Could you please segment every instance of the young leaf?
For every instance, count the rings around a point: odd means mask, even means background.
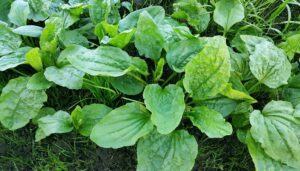
[[[38,127],[39,127],[36,132],[35,139],[36,143],[37,142],[47,137],[52,134],[57,133],[65,133],[70,132],[73,130],[72,121],[70,116],[67,112],[61,111],[59,111],[52,115],[48,115],[39,119],[38,120]]]
[[[228,135],[231,135],[233,130],[231,124],[227,122],[226,121],[220,113],[214,110],[208,108],[204,106],[200,106],[202,107],[195,107],[192,112],[189,113],[188,116],[191,120],[194,126],[198,128],[210,138],[221,138]]]
[[[256,142],[260,143],[265,153],[273,159],[288,165],[288,166],[300,169],[300,140],[297,134],[299,130],[299,121],[293,116],[294,110],[292,104],[288,102],[282,101],[270,101],[264,108],[262,112],[257,110],[253,111],[250,115],[250,120],[251,126],[250,132],[253,138]]]
[[[47,80],[44,75],[44,72],[39,72],[35,74],[28,80],[27,89],[32,90],[46,90],[52,86],[52,83]]]
[[[147,11],[141,13],[137,24],[137,29],[135,35],[135,45],[138,50],[140,55],[143,55],[147,57],[157,61],[161,56],[162,49],[164,45],[164,39],[157,25],[153,19]]]
[[[21,0],[16,0],[11,4],[11,8],[9,14],[8,13],[8,17],[10,21],[10,22],[18,26],[21,26],[26,25],[28,16],[30,12],[30,11],[29,7],[28,2]]]
[[[183,113],[185,109],[184,94],[182,88],[178,86],[174,85],[168,85],[167,87],[163,88],[156,84],[151,84],[147,85],[144,91],[143,96],[145,100],[145,104],[147,108],[152,112],[151,117],[152,122],[156,125],[159,133],[164,134],[168,134],[177,128],[182,118]]]
[[[22,77],[18,77],[18,78],[10,80],[8,84],[3,88],[2,93],[0,97],[0,120],[4,127],[10,130],[15,130],[25,126],[29,121],[37,115],[40,109],[43,105],[43,103],[47,101],[47,96],[44,91],[40,91],[28,90],[26,87],[28,82],[28,78]]]
[[[13,30],[13,32],[19,35],[21,35],[31,37],[39,37],[42,33],[43,28],[38,26],[32,25],[28,25],[24,26],[21,26]]]
[[[129,43],[134,35],[136,30],[134,29],[130,29],[132,30],[127,30],[118,34],[114,37],[109,40],[108,43],[108,44],[116,47],[123,48]]]
[[[241,21],[244,17],[244,8],[242,4],[239,0],[223,0],[219,1],[215,4],[216,8],[215,8],[213,17],[215,22],[224,28],[224,32],[226,32],[235,24]]]
[[[137,171],[146,171],[144,170],[151,171],[157,170],[164,171],[187,171],[192,170],[197,156],[198,151],[198,147],[197,142],[194,137],[184,130],[179,130],[171,133],[167,135],[162,135],[154,131],[150,134],[140,140],[139,141],[137,147],[137,156],[138,160]]]
[[[139,138],[145,136],[153,130],[153,126],[150,119],[150,115],[146,108],[140,104],[133,102],[135,103],[130,103],[113,110],[95,125],[92,131],[90,136],[91,140],[101,147],[108,148],[119,148],[127,146],[133,146]]]
[[[214,96],[221,92],[225,87],[227,82],[229,81],[230,73],[230,56],[228,51],[228,47],[226,45],[226,41],[224,37],[216,36],[211,38],[207,38],[207,42],[201,52],[195,57],[186,65],[185,72],[185,77],[183,81],[184,86],[187,92],[189,92],[193,98],[193,99],[197,100],[206,99],[210,97]]]
[[[88,136],[90,135],[92,130],[95,125],[96,124],[110,112],[111,112],[112,109],[102,104],[90,104],[92,105],[87,105],[82,108],[81,109],[78,105],[72,112],[71,115],[73,124],[76,129],[79,130],[80,134],[84,136]]]
[[[43,70],[43,66],[42,59],[40,53],[40,49],[38,48],[34,48],[32,49],[26,53],[25,57],[28,64],[29,63],[36,71],[40,71]]]
[[[131,65],[131,59],[129,55],[124,51],[118,48],[114,47],[105,46],[101,46],[94,50],[90,50],[78,45],[71,45],[66,48],[59,56],[67,58],[72,65],[78,69],[88,74],[95,76],[99,75],[106,76],[118,77],[123,75],[128,72]]]
[[[32,48],[28,47],[21,47],[23,48],[16,49],[15,52],[9,54],[1,57],[0,60],[0,71],[4,71],[8,69],[14,68],[22,64],[25,64],[26,60],[25,59],[25,54]]]
[[[221,92],[221,94],[229,98],[236,100],[243,100],[247,101],[251,103],[255,103],[257,102],[256,99],[255,99],[249,95],[244,92],[237,90],[233,89],[231,85],[232,84],[227,84],[226,88]]]
[[[183,40],[179,41],[171,44],[166,56],[166,58],[168,65],[175,71],[180,73],[185,71],[184,70],[184,69],[187,63],[198,54],[199,54],[205,43],[206,42],[204,42],[197,38],[189,38],[191,39]]]
[[[287,81],[291,74],[291,65],[286,56],[284,52],[273,44],[265,39],[253,36],[248,36],[244,35],[240,37],[245,41],[250,53],[250,61],[249,63],[251,72],[256,78],[260,82],[266,85],[271,88],[276,88],[282,85],[287,84]]]
[[[61,68],[54,67],[54,66],[46,68],[45,72],[44,74],[46,79],[55,83],[58,85],[69,88],[70,89],[81,89],[82,87],[84,74],[82,71],[78,70],[72,66],[71,65],[67,65]]]
[[[137,10],[129,14],[119,22],[119,31],[122,32],[130,29],[135,28],[138,22],[140,14],[145,11],[148,12],[155,22],[155,23],[159,23],[164,19],[165,15],[165,9],[160,6],[151,6],[149,7]]]
[[[1,23],[0,24],[0,47],[1,51],[0,52],[0,56],[6,55],[10,53],[15,52],[20,46],[22,42],[20,36],[12,32],[10,28],[9,28],[5,25]]]
[[[155,82],[159,81],[163,74],[163,73],[165,62],[164,58],[160,58],[158,62],[157,63],[156,70],[155,68],[154,75],[154,80]]]

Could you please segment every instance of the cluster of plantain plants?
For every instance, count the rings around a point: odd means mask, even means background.
[[[279,1],[255,1],[226,0],[212,1],[178,0],[173,3],[171,14],[167,14],[162,6],[150,6],[135,10],[132,2],[113,0],[69,0],[68,2],[56,0],[2,0],[0,15],[0,72],[16,72],[19,76],[9,81],[2,89],[0,99],[0,122],[6,128],[13,131],[21,128],[30,123],[37,126],[35,138],[38,143],[52,134],[67,133],[73,131],[89,138],[101,148],[120,148],[137,144],[137,170],[153,170],[187,171],[193,168],[198,152],[198,145],[194,136],[189,132],[189,128],[194,127],[210,138],[220,138],[236,134],[239,140],[247,146],[257,170],[300,170],[300,83],[299,64],[300,42],[300,14],[293,14],[293,9],[299,10],[300,4],[292,0]],[[85,106],[75,105],[65,111],[46,104],[53,87],[62,87],[75,91],[87,91],[96,102]],[[281,22],[280,17],[287,18]]]

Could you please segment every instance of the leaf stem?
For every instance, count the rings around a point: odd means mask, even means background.
[[[162,84],[162,88],[163,87],[171,81],[177,74],[178,73],[174,72],[166,79],[168,80],[164,81],[164,83]]]
[[[147,82],[145,81],[141,78],[129,72],[130,73],[126,73],[131,76],[140,82],[145,85],[147,85]]]

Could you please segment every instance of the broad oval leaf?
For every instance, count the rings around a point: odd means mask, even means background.
[[[135,45],[140,55],[143,55],[154,60],[158,60],[161,56],[161,54],[164,44],[164,39],[158,27],[158,26],[150,15],[146,11],[141,13],[137,24],[137,27],[135,35]]]
[[[164,8],[163,8],[160,6],[152,6],[145,8],[134,11],[129,14],[119,22],[119,31],[122,32],[126,30],[128,30],[136,27],[137,23],[138,23],[139,17],[142,12],[147,11],[154,20],[156,23],[160,23],[164,18],[165,17],[165,13]]]
[[[107,105],[99,104],[90,104],[92,105],[87,105],[82,108],[79,107],[79,106],[74,109],[71,114],[74,127],[79,131],[81,135],[85,136],[89,136],[92,130],[95,125],[96,124],[110,112],[113,110],[111,108],[106,106]]]
[[[45,78],[44,73],[45,72],[39,72],[33,75],[32,76],[28,81],[27,85],[27,89],[32,90],[45,90],[51,87],[52,86],[52,82],[49,81]]]
[[[35,141],[39,141],[43,139],[52,134],[57,133],[64,133],[71,132],[73,129],[71,117],[67,112],[61,111],[59,111],[52,115],[48,115],[39,119],[38,120],[38,127],[39,127],[36,132],[35,139]]]
[[[48,18],[49,16],[50,7],[52,0],[28,0],[29,5],[30,9],[30,13],[29,18],[35,21],[36,22],[44,20]]]
[[[19,35],[20,35],[31,37],[39,37],[41,34],[43,30],[43,28],[38,26],[32,25],[25,25],[27,26],[22,26],[17,28],[13,30],[13,32]]]
[[[184,94],[182,88],[176,85],[171,84],[163,88],[156,84],[151,84],[146,86],[143,95],[145,102],[146,107],[152,112],[151,117],[152,122],[156,125],[158,132],[162,134],[168,134],[177,128],[180,122],[185,109]]]
[[[14,25],[21,26],[26,25],[28,16],[30,12],[29,6],[28,2],[21,0],[16,0],[11,4],[11,8],[10,11],[8,15],[8,17],[11,23],[16,24]]]
[[[61,68],[58,68],[54,66],[46,68],[46,69],[44,73],[46,79],[55,83],[58,85],[69,88],[70,89],[78,89],[82,88],[83,82],[84,73],[70,65],[67,65]]]
[[[231,124],[227,122],[226,121],[223,117],[222,114],[214,110],[208,108],[204,106],[199,106],[201,107],[195,107],[192,112],[189,113],[188,116],[191,120],[194,126],[198,128],[210,138],[221,138],[228,135],[231,135],[233,130]]]
[[[67,47],[68,46],[73,44],[80,45],[86,47],[88,47],[89,43],[88,39],[82,35],[79,31],[75,30],[70,30],[72,31],[67,30],[63,30],[65,31],[62,31],[59,35],[60,40],[62,41],[63,45]]]
[[[88,74],[95,76],[99,75],[104,76],[108,76],[117,77],[126,74],[129,70],[132,62],[130,56],[124,51],[118,48],[114,47],[105,46],[101,46],[94,50],[87,49],[81,46],[77,45],[68,46],[61,54],[59,58],[67,58],[70,63],[76,68]]]
[[[109,78],[109,82],[111,83],[113,87],[117,89],[121,92],[127,95],[135,95],[140,94],[143,90],[145,86],[145,85],[133,77],[129,75],[124,75],[120,77],[113,77]]]
[[[210,21],[210,16],[209,12],[205,9],[203,5],[202,5],[196,0],[191,0],[187,1],[179,1],[173,4],[174,10],[174,14],[173,12],[172,17],[182,21],[183,20],[187,20],[188,24],[190,25],[199,32],[202,32],[206,30]]]
[[[22,42],[20,36],[12,32],[12,30],[5,25],[0,23],[0,56],[6,55],[13,52],[19,48]]]
[[[248,133],[246,137],[246,143],[250,154],[254,163],[256,171],[261,171],[297,171],[297,169],[293,168],[290,167],[282,163],[271,158],[267,155],[259,144],[253,139],[249,133]]]
[[[0,71],[4,71],[8,69],[14,68],[22,64],[26,64],[25,55],[31,48],[29,47],[23,47],[18,49],[14,52],[4,56],[0,57]]]
[[[244,8],[240,0],[221,0],[215,4],[216,8],[215,8],[213,17],[215,22],[224,28],[225,33],[226,32],[236,23],[241,22],[244,17]]]
[[[229,81],[230,73],[230,56],[228,51],[228,47],[227,47],[225,38],[220,36],[216,36],[211,38],[207,38],[207,42],[201,52],[188,63],[185,69],[185,77],[183,81],[184,86],[187,92],[190,93],[194,100],[198,100],[205,99],[216,95],[222,91],[225,87],[227,82]]]
[[[197,142],[194,137],[184,130],[179,130],[171,133],[167,135],[162,135],[155,131],[139,140],[137,147],[137,156],[138,160],[137,171],[152,171],[156,170],[165,171],[187,171],[192,170],[197,156],[198,151],[198,147]]]
[[[270,101],[264,108],[262,112],[257,110],[253,111],[250,115],[250,120],[251,126],[250,132],[254,140],[260,144],[266,154],[275,160],[286,164],[291,167],[299,169],[300,167],[300,140],[297,136],[298,129],[296,129],[296,125],[299,125],[299,121],[293,116],[294,110],[292,104],[288,102],[282,101]]]
[[[101,120],[95,126],[92,131],[90,136],[91,140],[101,147],[108,148],[117,148],[134,145],[139,138],[145,136],[153,130],[153,125],[151,122],[149,113],[145,107],[139,104],[134,102],[135,103],[130,103],[113,110]]]
[[[37,115],[40,109],[43,105],[43,103],[47,101],[47,94],[43,91],[28,90],[26,87],[28,82],[28,78],[22,77],[18,77],[18,78],[10,80],[8,84],[3,88],[2,93],[0,97],[0,120],[4,127],[8,128],[10,130],[15,130],[19,128],[23,127],[33,118]]]
[[[250,52],[250,61],[249,63],[251,72],[256,78],[260,82],[266,85],[271,88],[276,88],[282,85],[287,84],[287,81],[291,74],[291,65],[287,58],[286,54],[282,50],[278,48],[272,43],[263,38],[258,37],[254,36],[249,36],[243,35],[242,38],[245,42],[249,50],[252,49]],[[259,42],[255,44],[255,42]]]
[[[179,41],[171,44],[168,50],[166,57],[167,62],[170,67],[175,71],[180,73],[183,72],[186,65],[190,60],[198,54],[199,54],[204,45],[204,42],[197,38],[189,38],[191,39],[183,40]]]
[[[112,1],[110,0],[89,0],[89,11],[90,17],[94,24],[97,24],[107,20],[110,10],[111,12]]]

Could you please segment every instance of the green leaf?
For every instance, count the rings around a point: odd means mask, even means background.
[[[244,8],[242,4],[239,0],[221,0],[215,4],[216,8],[215,8],[213,17],[215,22],[224,28],[225,33],[226,32],[235,24],[241,21],[244,17]]]
[[[127,95],[136,95],[140,94],[143,90],[145,85],[136,79],[129,75],[124,75],[120,77],[113,77],[109,78],[109,82],[111,83],[113,87],[117,89],[121,92]]]
[[[28,25],[24,26],[21,26],[13,30],[13,32],[19,35],[21,35],[31,37],[39,37],[42,33],[43,28],[38,26],[32,25]]]
[[[35,139],[36,143],[37,142],[55,133],[67,133],[72,131],[73,129],[71,116],[66,112],[62,111],[59,111],[52,115],[48,115],[39,119],[38,120],[38,127],[39,127],[36,132]]]
[[[78,106],[73,110],[71,114],[74,127],[78,130],[79,130],[80,134],[84,136],[88,136],[90,135],[92,130],[95,125],[96,124],[110,112],[112,111],[112,109],[102,104],[90,104],[92,105],[87,105],[82,108],[81,108]]]
[[[43,70],[43,66],[42,59],[40,55],[40,49],[38,48],[34,48],[32,49],[26,53],[25,57],[28,64],[29,63],[36,71],[40,71]]]
[[[207,38],[207,43],[204,47],[202,51],[187,64],[185,70],[185,77],[183,81],[186,91],[191,94],[192,98],[196,100],[205,99],[216,95],[222,91],[225,87],[227,82],[229,81],[230,73],[230,56],[228,51],[228,47],[226,45],[226,41],[224,37],[216,36],[211,38]]]
[[[106,76],[118,77],[123,75],[128,72],[131,65],[131,59],[129,55],[124,51],[118,48],[114,47],[105,46],[101,46],[94,50],[90,50],[78,45],[70,45],[61,53],[61,57],[67,58],[72,65],[78,69],[88,74],[95,76],[99,75]]]
[[[214,110],[208,108],[204,106],[199,106],[201,107],[195,107],[192,112],[189,113],[188,116],[191,120],[194,126],[198,128],[210,138],[223,138],[224,136],[231,135],[233,130],[231,124],[227,122],[226,121],[223,117],[222,114]]]
[[[154,72],[154,80],[155,82],[159,81],[163,74],[165,62],[164,58],[160,58],[158,62],[157,61],[157,65]]]
[[[294,110],[292,104],[288,102],[282,101],[270,101],[264,108],[262,112],[255,110],[250,114],[250,120],[251,126],[250,132],[254,140],[260,144],[266,154],[275,160],[283,163],[295,168],[300,169],[300,140],[297,136],[298,129],[296,129],[296,125],[299,125],[299,121],[293,116]]]
[[[54,66],[46,68],[45,72],[44,74],[46,79],[53,82],[58,85],[65,87],[69,89],[81,89],[82,87],[84,74],[82,71],[78,70],[72,66],[71,65],[67,65],[61,68],[58,68]]]
[[[137,24],[137,29],[135,35],[135,45],[138,50],[139,54],[157,61],[161,56],[162,49],[164,45],[164,39],[157,25],[154,20],[150,15],[150,14],[145,11],[141,13]]]
[[[164,88],[162,88],[156,84],[151,84],[146,86],[143,95],[145,102],[146,107],[152,112],[151,117],[152,122],[156,125],[159,133],[163,134],[167,134],[171,132],[176,129],[180,122],[182,118],[183,113],[185,109],[184,94],[182,88],[176,85],[171,84]]]
[[[28,47],[23,47],[18,49],[17,49],[13,52],[7,55],[1,57],[0,60],[0,71],[4,71],[8,69],[14,68],[22,64],[25,64],[26,60],[25,59],[25,54],[32,48]]]
[[[107,21],[103,21],[102,23],[101,21],[101,27],[104,31],[106,33],[111,37],[115,37],[118,33],[118,25],[115,25],[107,23]]]
[[[43,105],[43,103],[47,101],[47,94],[43,91],[28,90],[26,87],[28,82],[28,78],[22,77],[18,77],[18,78],[10,80],[8,84],[3,88],[2,93],[0,97],[0,120],[4,127],[10,130],[15,130],[25,126],[29,121],[37,115],[40,109]]]
[[[55,109],[54,109],[50,107],[45,107],[41,109],[40,109],[39,113],[32,119],[32,123],[36,125],[38,125],[38,121],[39,119],[48,115],[52,115],[56,113]]]
[[[108,148],[117,148],[134,145],[139,138],[145,136],[153,130],[153,126],[150,119],[150,115],[144,106],[134,102],[135,103],[130,103],[113,110],[101,120],[95,126],[92,131],[90,136],[91,140],[101,147]]]
[[[132,30],[127,30],[118,34],[114,37],[109,40],[108,43],[108,44],[116,47],[123,48],[130,43],[131,40],[134,35],[136,30],[134,29],[130,29]]]
[[[278,48],[272,43],[263,38],[252,36],[248,36],[244,35],[240,37],[246,42],[250,53],[250,61],[249,63],[251,72],[256,78],[260,82],[266,85],[271,88],[276,88],[282,85],[287,84],[287,81],[291,74],[291,65],[287,58],[285,54],[282,50]]]
[[[51,53],[55,53],[57,48],[58,43],[58,39],[57,37],[60,32],[62,29],[63,22],[61,18],[57,17],[54,17],[49,19],[44,23],[46,24],[45,28],[44,28],[40,38],[40,44],[41,50],[47,52]]]
[[[221,92],[221,94],[229,98],[236,100],[243,100],[247,101],[251,103],[255,103],[258,101],[252,97],[248,94],[242,91],[236,90],[232,88],[231,84],[227,84],[226,88]]]
[[[164,19],[165,15],[165,11],[163,7],[159,6],[151,6],[146,8],[145,8],[134,11],[129,14],[119,22],[119,31],[122,32],[130,29],[135,28],[138,22],[140,14],[146,11],[148,12],[155,22],[155,23],[159,23]]]
[[[133,70],[134,70],[141,74],[145,76],[148,76],[149,74],[148,70],[148,66],[145,60],[142,59],[138,57],[133,57],[132,60]]]
[[[275,160],[274,160],[267,155],[259,144],[256,142],[254,140],[249,133],[248,133],[246,137],[246,142],[248,149],[253,161],[255,166],[255,170],[260,171],[264,171],[268,170],[271,171],[296,171],[297,169],[292,168],[282,163]]]
[[[101,21],[106,21],[111,10],[112,1],[110,0],[89,0],[89,11],[90,17],[94,24],[97,24],[103,22]]]
[[[249,65],[249,55],[244,53],[237,53],[235,52],[231,49],[229,49],[230,55],[231,69],[235,72],[239,73],[241,76],[242,80],[249,80],[252,76]]]
[[[179,73],[184,72],[185,67],[188,62],[198,54],[199,54],[204,45],[204,42],[197,38],[189,38],[191,39],[183,40],[179,41],[171,44],[166,56],[166,59],[168,64],[174,71],[179,72]]]
[[[14,0],[1,0],[0,3],[0,20],[6,22],[8,22],[8,15],[10,10],[11,4],[13,1]]]
[[[137,171],[153,171],[157,170],[162,171],[187,171],[192,170],[197,156],[198,151],[198,147],[197,142],[194,137],[184,130],[179,130],[171,133],[167,135],[162,135],[154,131],[147,136],[142,138],[138,143],[137,150],[137,156],[138,160]]]
[[[59,39],[62,41],[63,45],[67,47],[68,46],[73,44],[77,45],[81,45],[82,46],[87,47],[89,46],[89,42],[88,39],[81,34],[77,30],[73,30],[69,31],[70,30],[66,30],[62,31],[59,35]]]
[[[183,20],[187,20],[188,24],[190,25],[196,30],[201,33],[202,32],[206,30],[208,26],[210,21],[210,17],[209,13],[201,4],[196,1],[198,0],[188,0],[184,1],[180,1],[173,4],[174,12],[172,15],[172,17],[182,21]]]
[[[286,38],[286,42],[284,42],[280,44],[279,43],[279,47],[283,49],[288,56],[290,60],[294,57],[295,53],[300,53],[300,47],[299,43],[300,39],[300,34],[293,34],[291,35]]]
[[[22,42],[20,36],[12,32],[10,28],[9,28],[5,25],[0,23],[0,47],[1,51],[0,52],[0,56],[6,55],[10,53],[15,52],[20,46]]]
[[[21,0],[16,0],[11,4],[11,8],[9,14],[8,13],[8,17],[10,21],[10,22],[18,26],[21,26],[26,25],[28,16],[30,12],[29,6],[28,2]]]
[[[30,78],[27,85],[27,89],[32,90],[46,90],[52,86],[52,83],[47,80],[44,75],[44,72],[39,72],[35,74],[31,77]]]
[[[46,19],[49,17],[49,11],[51,3],[52,0],[28,0],[29,5],[30,9],[30,13],[29,18],[36,22],[45,20]]]
[[[282,96],[283,100],[291,102],[291,103],[295,106],[300,103],[300,89],[296,88],[287,88],[282,91]]]
[[[225,117],[226,117],[232,113],[236,108],[238,104],[236,101],[230,99],[223,96],[218,96],[213,98],[211,98],[200,102],[196,104],[198,105],[205,106],[218,112],[222,114],[224,118]]]

